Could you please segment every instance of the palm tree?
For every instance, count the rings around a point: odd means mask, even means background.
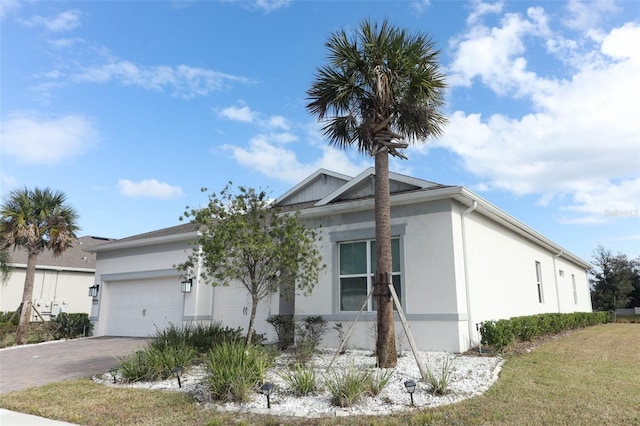
[[[0,242],[0,283],[5,283],[9,278],[11,274],[12,270],[10,263],[11,263],[11,257],[7,247],[4,243]]]
[[[0,214],[0,234],[7,247],[19,247],[27,251],[28,255],[27,266],[19,323],[16,335],[15,344],[23,344],[27,342],[30,321],[36,263],[38,254],[46,250],[52,250],[54,256],[58,256],[71,246],[76,238],[78,214],[70,205],[66,204],[66,195],[62,192],[36,188],[32,190],[23,188],[12,191],[5,199],[2,204]]]
[[[328,64],[318,69],[313,83],[307,93],[310,101],[307,110],[324,123],[322,129],[330,144],[344,149],[355,145],[359,152],[375,156],[376,289],[378,338],[376,345],[379,367],[394,367],[398,361],[395,346],[393,305],[387,296],[389,278],[391,274],[390,197],[389,190],[389,155],[407,159],[399,150],[408,147],[409,143],[424,142],[427,137],[440,135],[447,120],[439,109],[444,105],[445,81],[438,62],[439,52],[430,38],[422,34],[411,35],[405,30],[391,26],[386,20],[380,25],[364,20],[351,38],[344,30],[333,33],[326,44],[328,51]]]

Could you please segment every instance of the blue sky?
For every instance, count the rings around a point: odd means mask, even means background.
[[[599,1],[484,2],[476,1],[182,1],[25,1],[0,1],[1,58],[0,95],[1,195],[20,187],[48,187],[64,191],[81,216],[81,234],[120,238],[176,224],[186,205],[196,206],[206,201],[201,186],[220,191],[229,180],[238,185],[267,188],[275,198],[321,167],[354,176],[374,162],[354,151],[338,151],[327,146],[313,117],[306,112],[306,94],[317,68],[325,63],[325,42],[333,31],[355,29],[363,19],[382,20],[432,36],[441,52],[441,62],[448,81],[446,113],[450,121],[442,137],[408,149],[408,160],[392,160],[391,170],[440,183],[465,186],[587,261],[598,243],[633,257],[640,255],[640,13],[640,3]]]

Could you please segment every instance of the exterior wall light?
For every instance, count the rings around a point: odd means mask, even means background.
[[[260,388],[261,393],[267,397],[268,410],[269,409],[271,408],[270,403],[270,395],[272,392],[273,388],[273,384],[271,383],[264,383]]]
[[[95,297],[94,298],[98,296],[99,286],[100,285],[96,284],[93,286],[89,287],[89,289],[88,296],[93,297]]]
[[[412,407],[414,405],[413,394],[415,390],[416,386],[416,382],[413,380],[408,380],[404,382],[404,385],[410,395],[411,399],[411,403]]]
[[[188,278],[181,282],[181,292],[184,293],[190,293],[191,291],[193,278]]]

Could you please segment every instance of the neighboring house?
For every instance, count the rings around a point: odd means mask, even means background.
[[[393,267],[392,280],[411,328],[412,335],[420,349],[462,352],[479,343],[477,326],[481,321],[550,312],[592,311],[586,271],[590,265],[464,187],[443,185],[390,172]],[[195,282],[191,293],[180,293],[181,278],[173,266],[186,260],[197,230],[189,224],[104,244],[93,249],[97,254],[97,276],[102,286],[92,313],[96,334],[144,336],[170,322],[219,320],[226,325],[247,327],[249,297],[243,288],[213,288]],[[341,322],[345,330],[350,326],[373,284],[373,268],[375,264],[374,169],[368,169],[354,178],[326,170],[319,170],[276,200],[275,204],[284,211],[299,211],[304,222],[318,230],[322,238],[318,243],[326,268],[310,296],[297,295],[293,304],[280,301],[277,295],[261,307],[257,320],[257,332],[273,337],[271,327],[263,321],[272,313],[295,314],[297,318],[321,314],[331,326]],[[376,315],[372,299],[361,316],[349,341],[351,347],[373,348]],[[323,344],[332,347],[338,346],[337,333],[328,332]],[[396,324],[397,336],[404,334],[399,319]],[[399,336],[398,341],[406,346],[407,339]]]
[[[92,300],[88,295],[88,288],[94,284],[95,263],[96,255],[83,250],[108,241],[108,239],[89,236],[84,236],[76,239],[73,245],[57,257],[53,256],[53,252],[49,250],[43,252],[38,255],[34,280],[32,321],[47,320],[60,312],[77,313],[90,313]],[[25,280],[28,253],[21,249],[10,249],[12,273],[8,281],[0,284],[0,311],[16,311],[21,304]]]

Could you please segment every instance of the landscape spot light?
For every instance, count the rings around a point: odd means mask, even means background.
[[[109,371],[112,376],[114,385],[116,382],[117,384],[117,368],[111,368]]]
[[[415,390],[416,386],[416,382],[413,380],[408,380],[404,382],[404,385],[410,395],[411,399],[411,405],[414,405],[413,394]]]
[[[193,279],[192,278],[188,278],[181,282],[181,292],[184,293],[189,293],[191,292],[192,282]]]
[[[270,408],[270,395],[272,391],[273,387],[273,383],[264,383],[260,388],[261,393],[264,394],[267,398],[267,402],[269,410]]]
[[[171,370],[172,374],[176,377],[178,382],[179,388],[181,388],[181,382],[180,375],[183,369],[182,367],[176,367]]]

